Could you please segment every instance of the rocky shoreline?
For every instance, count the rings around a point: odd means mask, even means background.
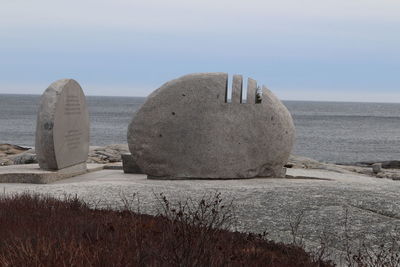
[[[306,157],[291,155],[286,166],[287,168],[306,169],[318,169],[327,170],[339,173],[357,173],[379,178],[386,178],[394,180],[400,180],[400,161],[395,160],[391,161],[375,162],[362,162],[350,164],[336,164],[320,162]],[[0,166],[37,163],[35,149],[9,144],[0,144]],[[87,163],[94,163],[103,164],[121,162],[121,154],[125,153],[129,153],[128,144],[113,144],[106,146],[91,146],[89,150],[89,155]],[[382,169],[378,172],[374,172],[372,169],[372,165],[380,162]]]
[[[0,144],[0,166],[37,163],[36,154],[34,148],[30,148],[9,144]],[[89,150],[89,154],[88,158],[87,163],[95,163],[104,164],[117,162],[121,162],[121,154],[129,152],[128,145],[120,144],[112,144],[114,145],[103,146],[105,147],[97,146],[91,146]]]

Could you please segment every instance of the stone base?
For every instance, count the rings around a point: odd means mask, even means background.
[[[235,178],[211,178],[193,177],[163,177],[147,175],[147,179],[156,180],[244,180],[262,178],[260,177],[253,177]]]
[[[48,171],[40,169],[38,164],[14,165],[0,167],[0,183],[23,183],[44,184],[51,183],[60,180],[72,177],[83,174],[89,172],[100,170],[104,168],[104,164],[90,164],[82,163],[76,165],[59,170],[55,171]]]
[[[226,178],[215,178],[189,177],[163,177],[147,175],[147,179],[158,180],[237,180],[244,179],[242,180],[249,179],[272,178],[285,178],[286,176],[287,168],[283,167],[284,168],[279,169],[279,171],[275,171],[273,174],[269,173],[265,176],[248,177],[234,178],[224,177]]]
[[[121,154],[121,156],[123,168],[124,173],[143,174],[143,173],[140,169],[136,163],[133,159],[132,155],[129,153],[123,153],[125,154]]]
[[[114,163],[105,163],[104,168],[104,169],[113,170],[123,170],[122,162],[116,162]]]

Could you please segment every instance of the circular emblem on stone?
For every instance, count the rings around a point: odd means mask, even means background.
[[[40,105],[37,118],[36,137],[36,143],[35,147],[40,167],[47,170],[55,170],[77,165],[81,163],[85,163],[88,157],[89,145],[89,117],[84,94],[80,85],[74,79],[63,79],[55,82],[50,85],[43,94],[40,101]]]

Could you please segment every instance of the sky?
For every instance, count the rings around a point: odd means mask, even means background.
[[[0,93],[40,94],[54,81],[63,78],[72,78],[79,81],[86,95],[146,96],[166,82],[186,74],[200,72],[223,72],[251,77],[264,84],[283,100],[400,102],[400,0],[252,0],[243,1],[229,0],[142,0],[0,0]]]

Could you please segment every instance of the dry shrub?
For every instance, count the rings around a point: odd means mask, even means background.
[[[331,266],[325,262],[314,262],[304,250],[296,246],[279,244],[267,240],[261,235],[246,234],[228,231],[234,221],[232,203],[224,204],[217,193],[199,201],[189,200],[172,205],[163,194],[158,196],[160,215],[154,216],[139,214],[131,210],[92,209],[76,197],[67,197],[62,201],[49,196],[24,194],[20,195],[4,196],[0,198],[0,266],[7,266]]]

